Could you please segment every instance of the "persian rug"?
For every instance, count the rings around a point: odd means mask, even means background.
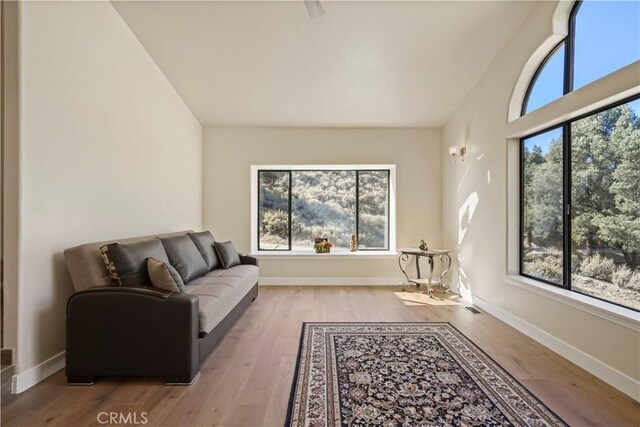
[[[486,354],[449,323],[304,323],[302,331],[298,358],[287,418],[287,425],[294,426],[456,426],[563,426],[567,425]]]

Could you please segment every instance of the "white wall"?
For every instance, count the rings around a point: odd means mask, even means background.
[[[507,113],[513,88],[524,65],[535,50],[551,33],[551,20],[556,2],[542,2],[494,62],[443,129],[443,147],[467,142],[468,154],[464,163],[453,164],[443,160],[443,222],[444,244],[458,248],[458,279],[464,289],[472,294],[474,301],[503,316],[510,323],[530,333],[597,375],[638,398],[637,382],[640,378],[640,335],[636,327],[626,327],[577,308],[507,283],[507,246],[509,219],[507,213],[508,187],[517,189],[517,176],[508,175],[508,139]]]
[[[284,128],[206,128],[204,147],[204,224],[218,240],[233,240],[241,251],[251,250],[250,193],[250,165],[359,164],[396,164],[397,212],[397,247],[416,246],[422,237],[433,247],[441,244],[441,152],[441,135],[439,130],[427,129],[396,129]],[[265,278],[297,278],[301,284],[309,283],[318,278],[325,280],[316,283],[326,283],[330,278],[349,279],[338,283],[359,283],[381,278],[394,285],[401,275],[395,257],[380,259],[347,258],[331,259],[314,257],[310,259],[261,259],[261,276]]]
[[[109,2],[22,2],[21,6],[20,37],[20,219],[18,335],[16,388],[20,391],[60,365],[65,339],[65,303],[73,289],[61,252],[66,248],[83,242],[202,227],[202,127]]]

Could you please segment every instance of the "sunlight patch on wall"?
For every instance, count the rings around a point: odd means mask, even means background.
[[[460,267],[462,264],[462,259],[459,254],[457,258],[458,272],[458,286],[457,290],[459,295],[464,299],[468,301],[473,304],[473,296],[468,280],[467,276],[463,269]]]
[[[464,183],[469,172],[470,168],[468,165],[461,179],[457,189],[457,192],[461,192],[460,191]]]
[[[458,241],[458,245],[461,245],[463,241],[471,222],[477,206],[479,200],[477,192],[472,192],[468,197],[459,209],[459,218]]]

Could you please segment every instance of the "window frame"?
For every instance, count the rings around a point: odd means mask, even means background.
[[[571,239],[572,235],[571,198],[572,183],[571,128],[573,123],[588,117],[593,116],[608,110],[640,99],[640,92],[623,99],[589,111],[576,117],[519,138],[519,190],[520,194],[519,201],[519,271],[520,276],[564,289],[636,312],[640,312],[640,310],[609,300],[596,296],[578,292],[572,289],[571,264]],[[562,187],[563,201],[563,252],[562,256],[563,262],[563,284],[558,284],[548,280],[524,273],[524,140],[559,128],[563,128],[563,183]]]
[[[261,169],[257,171],[257,178],[256,182],[257,190],[257,220],[255,223],[257,236],[257,240],[256,242],[258,251],[279,252],[287,252],[291,251],[291,245],[292,241],[291,232],[292,208],[291,210],[292,202],[292,177],[291,170]],[[288,249],[260,249],[260,217],[259,213],[261,200],[260,197],[260,172],[288,173],[288,193],[287,197],[288,201],[288,240]]]
[[[520,115],[523,116],[530,113],[527,109],[533,89],[538,80],[539,77],[547,64],[559,49],[564,45],[565,49],[564,70],[565,70],[563,80],[563,96],[567,94],[566,87],[566,59],[567,53],[566,39],[562,39],[561,41],[556,44],[553,48],[547,55],[538,67],[533,75],[525,93],[524,101],[523,101]]]
[[[396,211],[395,188],[395,179],[396,165],[391,164],[379,165],[358,165],[352,164],[350,165],[251,165],[251,172],[252,176],[251,183],[251,208],[252,234],[251,243],[252,253],[272,255],[300,255],[299,251],[294,251],[292,245],[292,214],[293,210],[292,197],[293,172],[337,172],[348,171],[356,173],[355,218],[356,229],[355,233],[359,241],[360,223],[360,172],[387,171],[387,190],[388,194],[387,203],[387,235],[385,248],[358,248],[357,252],[375,254],[386,254],[395,252],[396,248],[395,235]],[[288,203],[288,247],[284,249],[266,249],[260,248],[260,176],[261,172],[273,172],[288,173],[289,180]],[[310,249],[308,255],[317,255]]]
[[[530,134],[519,139],[519,160],[520,164],[519,173],[519,190],[520,196],[519,205],[519,274],[524,277],[539,281],[556,287],[565,288],[566,280],[565,268],[566,260],[565,256],[567,236],[566,223],[565,219],[567,202],[565,180],[566,176],[566,147],[567,143],[566,136],[566,123],[561,123]],[[562,279],[563,283],[559,284],[546,279],[533,276],[524,272],[524,209],[525,205],[524,178],[525,170],[524,141],[531,138],[557,129],[562,129],[563,157],[562,173],[563,177],[562,200],[563,206],[562,210],[563,222],[563,268]]]

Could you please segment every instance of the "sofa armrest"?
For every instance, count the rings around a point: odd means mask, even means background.
[[[162,289],[143,286],[106,286],[104,287],[92,287],[72,294],[67,303],[67,316],[69,313],[69,308],[75,298],[87,298],[86,295],[91,295],[95,294],[100,295],[107,295],[115,292],[121,297],[125,295],[141,296],[156,297],[154,298],[166,299],[177,293]]]
[[[163,376],[170,382],[188,382],[197,374],[199,367],[199,345],[198,341],[199,327],[198,300],[197,296],[181,293],[174,293],[147,287],[97,287],[74,293],[69,299],[67,305],[67,318],[66,369],[68,377],[83,377],[127,375]]]
[[[249,255],[245,254],[239,254],[242,265],[251,265],[258,266],[258,259]]]

